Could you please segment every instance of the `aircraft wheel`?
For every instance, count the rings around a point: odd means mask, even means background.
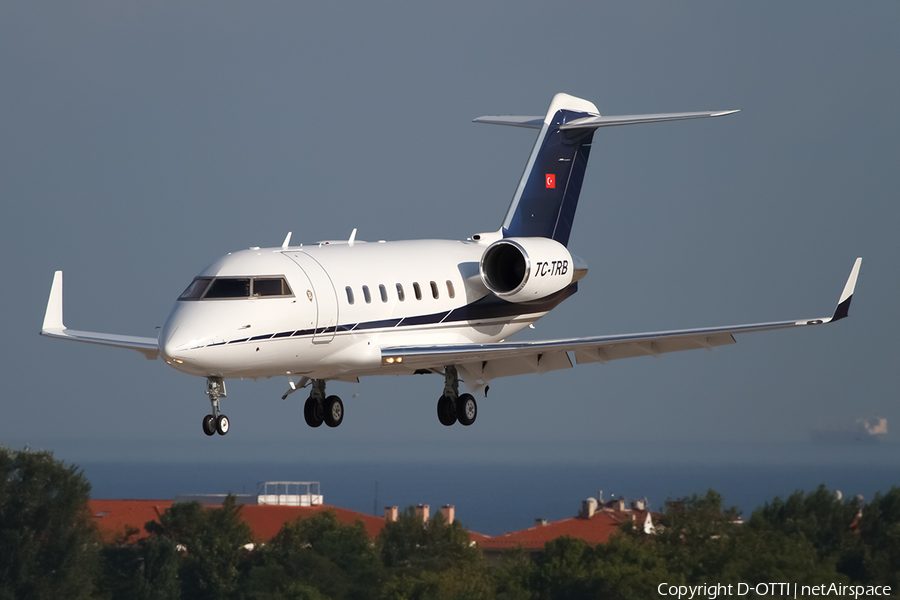
[[[446,396],[442,396],[439,400],[437,406],[437,412],[440,423],[445,426],[452,426],[457,420],[457,407],[456,403]]]
[[[325,424],[332,428],[337,427],[342,423],[344,412],[343,403],[339,397],[334,395],[326,398],[324,408],[324,420]]]
[[[218,434],[223,436],[227,434],[230,428],[230,422],[227,416],[223,415],[219,415],[216,421],[216,430]]]
[[[477,415],[477,404],[474,397],[470,394],[463,394],[459,396],[458,402],[459,412],[458,419],[459,423],[465,426],[470,426],[475,422]]]
[[[206,415],[203,419],[202,428],[203,426],[203,432],[208,436],[213,436],[216,432],[216,423],[215,419],[213,415]]]
[[[310,427],[315,428],[319,427],[324,421],[324,407],[322,403],[311,398],[306,401],[304,408],[304,415],[306,422]]]

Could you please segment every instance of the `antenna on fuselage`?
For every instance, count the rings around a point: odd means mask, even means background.
[[[357,233],[357,228],[354,228],[351,233],[350,237],[348,240],[348,245],[352,246],[354,244],[356,235]]]
[[[289,231],[286,236],[284,240],[282,245],[282,249],[286,249],[289,247],[289,243],[292,235],[292,232]]]

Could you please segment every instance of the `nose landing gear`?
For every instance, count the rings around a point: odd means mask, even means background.
[[[207,377],[207,394],[211,403],[212,410],[212,414],[206,415],[203,419],[202,425],[203,431],[207,436],[211,436],[217,433],[220,435],[226,435],[230,428],[230,422],[227,416],[219,413],[219,399],[226,397],[226,391],[223,377]]]
[[[460,395],[458,391],[459,383],[458,373],[455,366],[451,365],[445,368],[445,381],[444,392],[438,402],[437,411],[439,422],[445,426],[451,426],[457,422],[465,426],[471,426],[477,417],[477,404],[474,397],[467,393]]]

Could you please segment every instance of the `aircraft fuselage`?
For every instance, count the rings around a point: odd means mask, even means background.
[[[354,378],[367,375],[413,373],[400,362],[383,369],[381,347],[399,345],[479,344],[500,341],[537,320],[575,291],[573,287],[536,302],[512,303],[497,298],[485,287],[479,272],[479,262],[491,239],[476,241],[427,240],[386,242],[330,242],[298,247],[252,248],[224,256],[199,274],[197,279],[224,280],[240,283],[258,279],[285,278],[289,294],[264,296],[241,290],[224,298],[178,299],[159,335],[159,347],[166,362],[176,369],[192,375],[231,378],[261,378],[290,375],[320,379]],[[558,267],[537,267],[538,276],[574,279],[576,266]],[[579,278],[587,271],[579,262]]]

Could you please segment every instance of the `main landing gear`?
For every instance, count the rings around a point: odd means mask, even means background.
[[[459,383],[458,373],[456,367],[451,365],[445,368],[445,382],[444,391],[437,405],[437,412],[440,423],[445,426],[451,426],[457,422],[465,426],[473,425],[477,416],[477,404],[474,397],[467,393],[460,395],[458,391]]]
[[[335,395],[325,397],[325,380],[316,379],[312,381],[312,388],[309,397],[304,406],[304,416],[307,424],[315,429],[324,423],[331,428],[338,427],[342,422],[344,414],[344,408],[341,399]]]
[[[226,391],[223,378],[219,377],[207,377],[207,394],[211,403],[212,409],[212,414],[206,415],[203,419],[202,425],[204,433],[209,437],[215,434],[226,435],[230,428],[230,423],[228,417],[219,413],[219,399],[226,397]]]

